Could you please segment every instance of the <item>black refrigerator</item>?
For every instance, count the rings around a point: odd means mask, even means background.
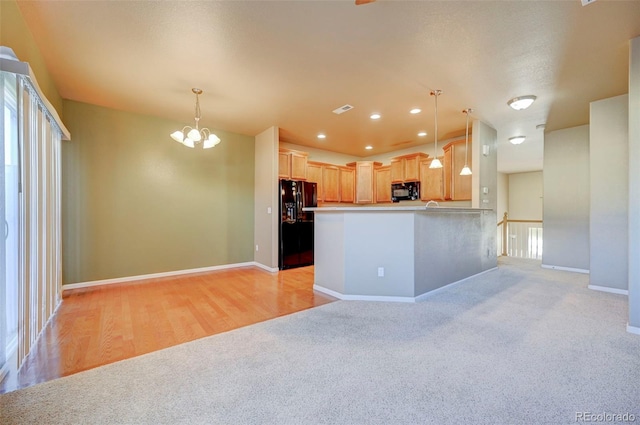
[[[279,270],[311,265],[314,263],[314,212],[304,212],[302,208],[317,207],[317,184],[311,182],[288,180],[280,180],[280,215],[279,238]]]

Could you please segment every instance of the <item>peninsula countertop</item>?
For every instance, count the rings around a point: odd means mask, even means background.
[[[415,302],[425,297],[427,293],[496,267],[496,212],[490,209],[450,206],[434,206],[416,204],[403,206],[330,206],[307,209],[314,214],[314,289],[341,299]]]
[[[329,207],[314,207],[304,208],[305,211],[316,212],[366,212],[370,211],[375,212],[393,212],[395,211],[404,212],[473,212],[492,211],[491,209],[485,208],[458,207],[436,206],[412,205],[414,206],[351,206],[337,207],[333,206]]]

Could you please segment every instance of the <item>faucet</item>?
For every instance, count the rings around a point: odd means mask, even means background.
[[[437,201],[430,200],[430,202],[429,200],[425,206],[427,208],[431,206],[433,203],[437,208],[439,205]]]

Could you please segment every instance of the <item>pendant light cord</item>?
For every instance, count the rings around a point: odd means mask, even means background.
[[[463,166],[467,167],[468,165],[467,158],[468,160],[468,143],[469,123],[469,113],[470,111],[471,110],[467,109],[464,111],[466,115],[466,127],[465,146],[465,165]]]
[[[443,92],[440,90],[433,90],[430,94],[434,96],[435,96],[435,115],[434,113],[435,118],[434,139],[435,139],[434,152],[434,157],[437,158],[438,148],[437,150],[438,134],[438,96]]]
[[[196,97],[195,116],[195,126],[196,130],[199,130],[199,122],[201,115],[199,101],[199,93],[196,93]]]

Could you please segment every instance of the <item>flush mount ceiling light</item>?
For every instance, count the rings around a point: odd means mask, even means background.
[[[424,132],[419,132],[417,135],[420,137],[425,137],[427,134],[427,132],[426,132],[422,131]]]
[[[528,108],[536,100],[536,96],[532,95],[527,95],[525,96],[521,96],[510,99],[507,103],[512,109],[517,110],[522,110]]]
[[[381,115],[377,113],[373,113],[375,114],[370,115],[370,119],[375,120],[380,119],[381,117]]]
[[[326,135],[322,133],[321,133],[317,135],[317,138],[320,139],[325,139],[326,137]]]
[[[515,136],[508,139],[510,143],[515,144],[513,145],[518,145],[522,143],[523,143],[526,138],[525,136]]]
[[[369,145],[370,146],[365,146],[365,149],[368,150],[372,150],[373,148],[373,147]]]
[[[419,108],[414,108],[410,110],[410,114],[417,114],[421,112],[421,109]]]
[[[469,125],[469,113],[473,112],[472,108],[468,108],[462,111],[462,112],[466,114],[466,124],[465,147],[465,164],[460,173],[461,176],[467,176],[472,174],[472,172],[468,165],[467,158],[468,160],[468,147]]]
[[[202,90],[197,88],[192,88],[192,92],[196,95],[195,118],[195,127],[186,126],[180,131],[176,131],[171,134],[172,139],[190,148],[194,148],[195,144],[202,143],[204,149],[215,147],[221,140],[213,133],[211,133],[209,129],[205,128],[199,129],[199,122],[201,115],[199,101],[199,95],[202,94]]]
[[[438,96],[442,94],[442,90],[434,90],[429,94],[435,97],[435,123],[434,136],[435,140],[434,151],[434,158],[430,164],[429,168],[442,168],[443,166],[438,157],[437,138],[438,134],[437,129],[437,111],[438,113],[437,102]]]

